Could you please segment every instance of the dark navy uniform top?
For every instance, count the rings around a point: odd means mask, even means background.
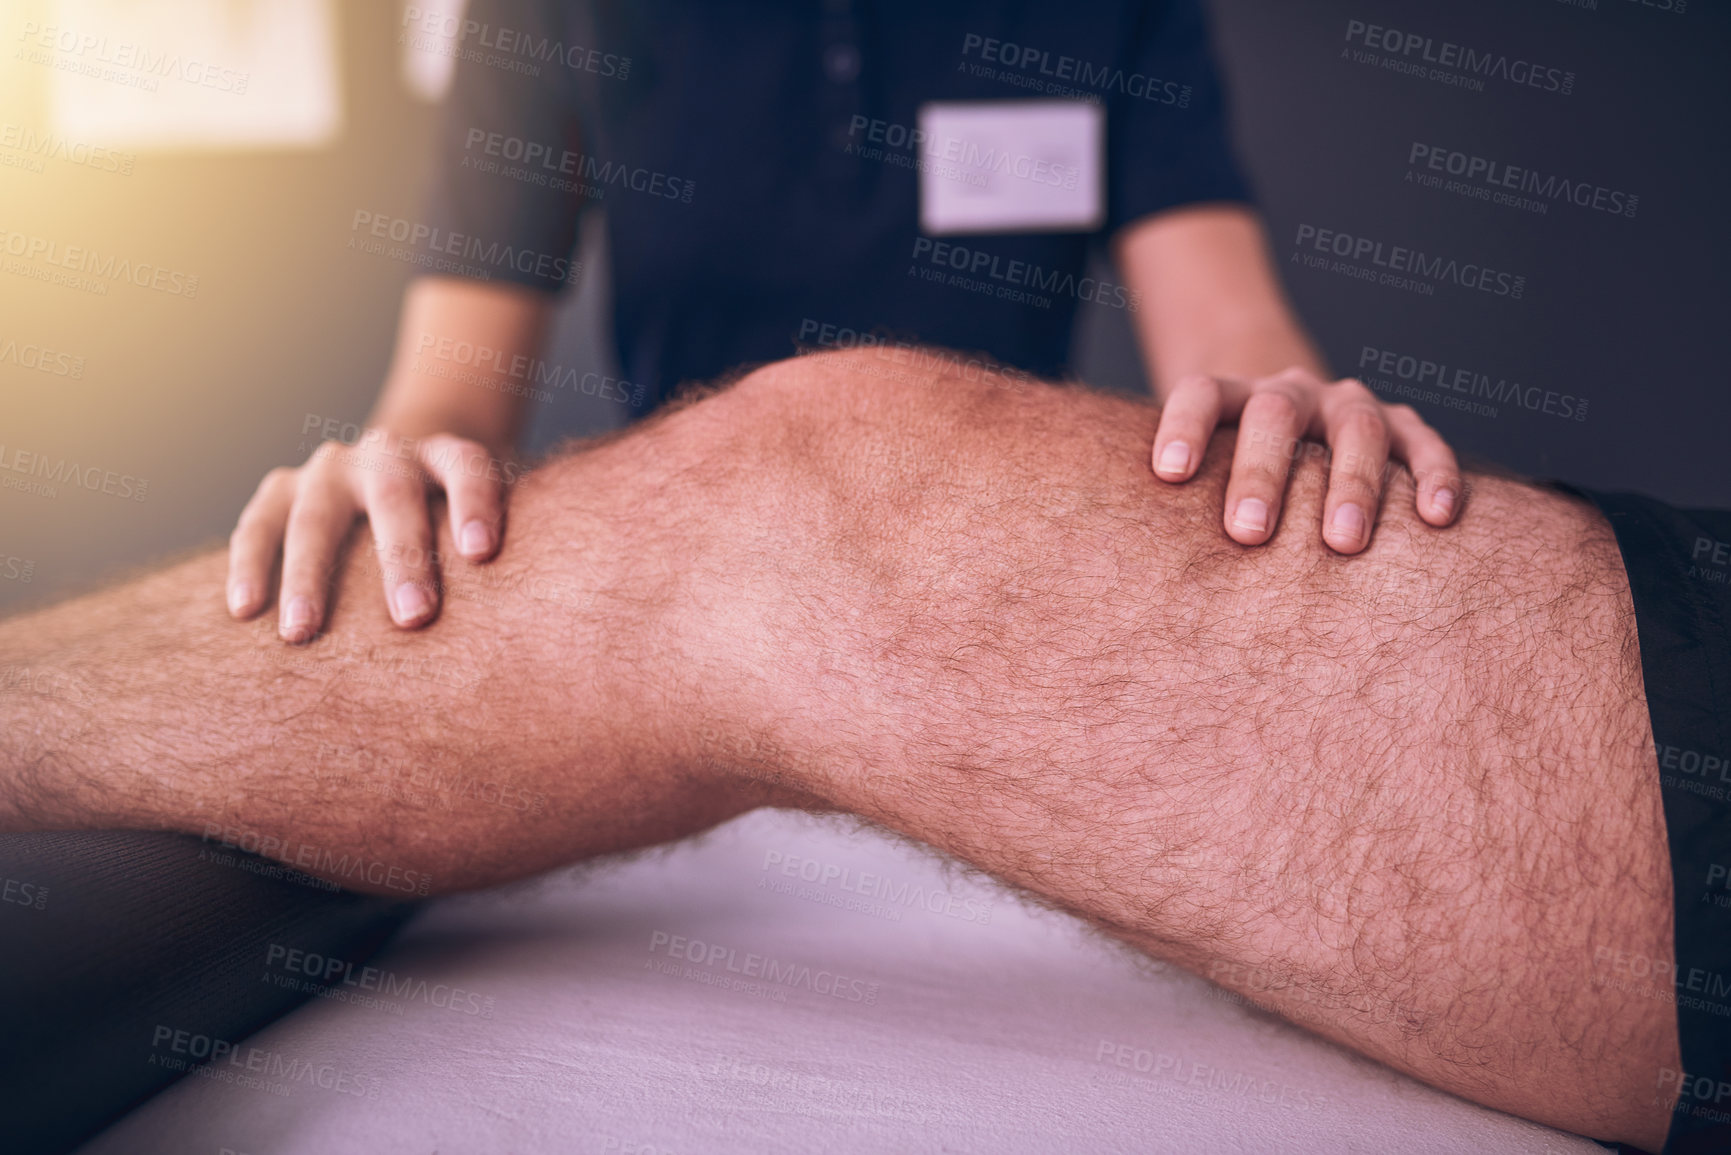
[[[1045,376],[1062,373],[1077,309],[1134,307],[1124,288],[1084,280],[1089,232],[1023,232],[920,240],[918,145],[908,143],[927,101],[1089,100],[1105,108],[1103,235],[1142,216],[1187,203],[1248,199],[1227,140],[1222,97],[1198,0],[1029,0],[1019,3],[937,0],[473,0],[458,34],[456,76],[445,108],[427,223],[479,274],[557,291],[570,281],[578,212],[597,203],[606,209],[618,347],[626,378],[643,388],[640,410],[662,401],[679,383],[782,357],[848,329],[973,351]],[[437,30],[409,16],[406,37]]]

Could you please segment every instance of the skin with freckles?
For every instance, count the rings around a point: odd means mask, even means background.
[[[419,634],[394,629],[380,591],[381,560],[358,534],[338,572],[330,633],[307,646],[283,647],[269,618],[237,625],[220,602],[221,556],[204,555],[118,589],[0,624],[0,646],[51,692],[9,695],[0,730],[0,829],[133,827],[251,832],[285,858],[332,846],[432,876],[435,892],[497,883],[587,856],[678,838],[761,804],[848,811],[926,842],[1353,1048],[1467,1098],[1571,1130],[1658,1147],[1670,1107],[1657,1072],[1678,1063],[1672,1008],[1598,981],[1595,950],[1671,959],[1671,881],[1628,589],[1608,527],[1584,503],[1499,478],[1468,476],[1456,526],[1440,532],[1413,513],[1413,480],[1396,471],[1373,537],[1359,556],[1340,556],[1313,533],[1329,480],[1318,458],[1299,455],[1285,512],[1267,545],[1249,550],[1223,535],[1218,519],[1233,438],[1218,433],[1194,483],[1170,488],[1149,473],[1157,411],[1074,388],[964,378],[942,357],[879,351],[798,358],[538,470],[511,495],[512,532],[495,562],[449,579],[442,616]],[[546,797],[535,813],[475,802],[450,807],[369,788],[385,766],[448,766]]]

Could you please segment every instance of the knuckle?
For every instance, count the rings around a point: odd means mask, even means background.
[[[293,558],[303,557],[309,552],[321,548],[323,540],[329,533],[319,523],[304,519],[298,521],[291,518],[284,537],[284,547],[287,555]]]
[[[1378,492],[1377,475],[1359,472],[1343,471],[1332,475],[1329,481],[1330,492],[1340,498],[1358,500],[1362,502],[1374,498]]]
[[[1375,441],[1385,439],[1387,429],[1383,414],[1373,406],[1355,405],[1339,414],[1337,421],[1337,435]]]
[[[1180,379],[1173,390],[1175,394],[1191,394],[1195,400],[1206,400],[1219,395],[1219,384],[1213,376],[1197,374]]]
[[[315,552],[304,549],[285,551],[282,569],[282,583],[284,597],[297,594],[315,597],[321,584],[321,566]]]
[[[392,584],[402,580],[425,579],[438,559],[432,549],[430,540],[411,536],[376,540],[375,547],[381,574],[385,581]]]
[[[1168,397],[1166,405],[1161,411],[1157,427],[1157,434],[1164,439],[1183,435],[1195,427],[1197,422],[1195,413],[1178,407],[1175,403],[1178,399],[1176,393]]]
[[[1296,425],[1302,411],[1299,400],[1286,389],[1275,387],[1258,391],[1245,404],[1245,418],[1285,426]]]
[[[435,452],[469,454],[484,453],[483,447],[475,441],[448,433],[436,433],[422,439],[419,444],[424,450]]]
[[[297,502],[290,510],[287,520],[287,530],[289,534],[306,539],[321,539],[332,535],[334,528],[333,520],[328,512],[315,504],[304,502]]]
[[[298,497],[336,484],[342,472],[342,462],[324,457],[316,457],[295,473],[290,491]]]
[[[413,458],[423,462],[435,462],[462,452],[462,441],[448,434],[436,433],[418,439],[414,446]]]
[[[1416,480],[1439,486],[1448,486],[1459,490],[1461,483],[1461,476],[1457,466],[1452,458],[1445,457],[1434,461],[1421,462],[1410,469]]]
[[[472,482],[453,485],[447,492],[447,500],[452,512],[461,516],[456,525],[473,518],[480,518],[490,521],[497,521],[501,516],[502,496],[498,487],[484,482]]]
[[[425,523],[409,522],[394,528],[390,534],[381,538],[378,546],[382,549],[388,543],[390,549],[411,558],[425,554],[431,545],[433,537]]]
[[[487,510],[497,511],[503,503],[507,484],[503,478],[490,476],[467,476],[453,480],[451,491],[467,502],[475,504]]]
[[[285,565],[279,604],[285,605],[293,597],[304,597],[312,602],[315,621],[322,616],[323,573],[303,560],[294,565]]]
[[[1322,381],[1310,370],[1297,366],[1291,366],[1275,374],[1265,380],[1285,387],[1301,389],[1307,389],[1321,385]]]
[[[339,475],[351,467],[359,460],[363,450],[340,441],[328,440],[321,443],[299,471],[302,486],[315,479]]]
[[[1292,434],[1267,428],[1264,423],[1251,420],[1247,412],[1245,424],[1249,427],[1241,432],[1237,457],[1247,467],[1260,463],[1266,464],[1269,469],[1279,468],[1283,470],[1286,462],[1296,456],[1301,440]]]
[[[1358,481],[1371,485],[1387,471],[1387,458],[1381,454],[1350,451],[1335,456],[1330,474],[1331,484],[1342,484]]]
[[[487,477],[485,467],[479,464],[484,458],[471,457],[448,462],[449,467],[439,475],[438,482],[449,494],[467,496],[488,493],[492,484]]]
[[[1256,490],[1258,495],[1265,496],[1268,490],[1277,490],[1284,485],[1289,473],[1290,459],[1284,455],[1260,455],[1243,459],[1236,462],[1231,481],[1232,488],[1236,489],[1242,487]]]
[[[228,539],[231,546],[247,544],[263,535],[264,525],[264,516],[260,511],[249,505],[239,516],[234,527],[231,531]]]
[[[367,488],[368,507],[385,507],[395,510],[421,505],[426,499],[426,486],[418,476],[408,476],[398,473],[386,473],[373,476]]]

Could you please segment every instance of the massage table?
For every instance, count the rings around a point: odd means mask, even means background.
[[[920,848],[851,821],[760,810],[687,843],[426,904],[375,954],[355,929],[263,928],[241,953],[261,992],[304,1000],[124,1113],[80,1148],[87,1155],[326,1155],[336,1151],[461,1155],[585,1152],[648,1155],[790,1152],[1532,1152],[1602,1152],[1595,1143],[1465,1102],[1311,1035],[1173,966],[1146,959],[1066,915],[1039,907]],[[137,1063],[176,1046],[150,1023],[119,1046]],[[373,928],[394,926],[408,906],[333,896],[368,903]]]

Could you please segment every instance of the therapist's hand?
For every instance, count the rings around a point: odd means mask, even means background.
[[[298,468],[279,468],[268,473],[243,511],[230,539],[227,605],[234,618],[249,619],[269,603],[269,583],[280,549],[283,563],[278,606],[278,634],[287,641],[302,642],[314,637],[326,619],[331,579],[338,552],[359,515],[370,520],[390,614],[397,626],[411,629],[431,621],[439,606],[438,569],[429,502],[436,489],[447,495],[453,537],[462,556],[470,562],[488,561],[499,549],[502,539],[505,483],[514,466],[500,464],[481,443],[444,433],[415,439],[371,427],[353,444],[327,440]]]
[[[1356,379],[1325,382],[1306,370],[1294,368],[1255,381],[1197,375],[1178,381],[1167,396],[1154,443],[1152,459],[1155,475],[1168,482],[1184,482],[1194,475],[1217,424],[1238,422],[1239,428],[1227,490],[1224,523],[1228,535],[1245,546],[1267,542],[1277,524],[1291,468],[1306,439],[1327,442],[1330,471],[1321,530],[1324,542],[1339,554],[1354,554],[1368,545],[1391,460],[1405,464],[1417,480],[1416,505],[1419,516],[1434,527],[1450,525],[1459,510],[1462,485],[1456,458],[1444,440],[1407,405],[1387,405]]]

